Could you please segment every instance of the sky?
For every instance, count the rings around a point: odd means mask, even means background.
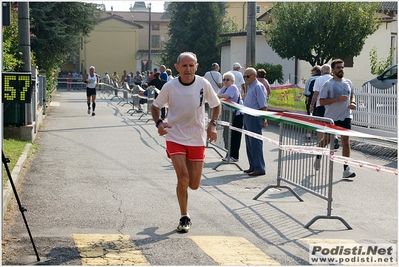
[[[134,6],[135,1],[107,1],[95,0],[93,1],[84,1],[86,2],[90,2],[102,4],[105,4],[106,8],[107,11],[111,11],[111,6],[113,6],[113,11],[129,11],[130,5]],[[154,12],[163,12],[163,9],[164,1],[144,1],[147,6],[150,2],[151,4],[151,11]]]

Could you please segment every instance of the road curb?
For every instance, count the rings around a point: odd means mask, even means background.
[[[29,143],[25,146],[24,150],[18,160],[11,173],[11,176],[15,185],[17,185],[18,180],[23,169],[28,156],[28,153],[32,145],[33,144]],[[4,221],[4,216],[7,209],[7,207],[11,198],[11,196],[13,193],[12,187],[10,182],[8,179],[7,183],[3,189],[3,212],[2,216]]]

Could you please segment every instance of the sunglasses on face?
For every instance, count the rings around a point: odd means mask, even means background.
[[[249,78],[253,75],[255,74],[250,74],[252,75],[244,75],[243,77],[248,79]]]
[[[230,81],[230,79],[228,78],[224,78],[223,81]]]

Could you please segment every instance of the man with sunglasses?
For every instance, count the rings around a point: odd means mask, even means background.
[[[247,92],[244,101],[244,106],[249,108],[267,111],[267,100],[266,89],[263,84],[256,79],[257,71],[253,68],[247,68],[245,71],[243,76],[247,85]],[[243,171],[250,176],[254,176],[265,175],[265,163],[263,155],[263,141],[245,134],[246,145],[246,149],[249,165],[249,169]],[[244,129],[260,135],[262,135],[262,127],[267,125],[267,120],[247,114],[244,114],[244,120],[243,118]]]

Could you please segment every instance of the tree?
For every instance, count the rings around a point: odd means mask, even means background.
[[[162,55],[162,60],[165,65],[170,67],[174,72],[175,70],[173,66],[179,54],[186,51],[191,51],[197,55],[199,65],[197,74],[204,75],[209,69],[212,63],[220,61],[220,49],[217,44],[221,41],[219,36],[222,31],[223,20],[226,13],[226,8],[227,4],[223,2],[171,2],[168,7],[168,10],[171,14],[168,33],[170,38],[166,45]]]
[[[222,29],[222,33],[227,33],[236,32],[240,31],[238,29],[238,23],[236,23],[233,17],[228,17],[227,19],[223,21]],[[231,37],[222,37],[220,41],[223,42],[230,41],[231,39]]]
[[[387,59],[382,59],[378,60],[377,51],[376,47],[374,46],[371,50],[369,56],[370,54],[370,62],[371,70],[371,74],[375,75],[379,75],[389,67],[391,66],[395,48],[391,48],[388,56]]]
[[[323,65],[333,58],[340,58],[345,59],[351,57],[358,56],[361,52],[367,36],[371,35],[378,29],[379,23],[376,12],[378,3],[368,2],[279,2],[273,9],[271,15],[271,24],[265,35],[268,42],[272,49],[282,58],[287,59],[294,57],[309,62],[311,66],[318,65]]]
[[[284,82],[283,77],[284,79],[283,69],[282,65],[278,64],[276,65],[268,63],[264,62],[266,63],[258,63],[254,66],[252,67],[256,69],[256,70],[263,69],[265,70],[267,74],[266,77],[269,83],[272,84],[276,81],[281,84]]]
[[[37,60],[37,64],[40,69],[51,70],[60,66],[66,58],[76,52],[80,46],[80,40],[81,36],[87,36],[97,23],[100,15],[97,9],[97,5],[83,2],[61,2],[30,2],[32,24],[31,35],[31,48],[36,54]]]
[[[10,72],[18,72],[24,63],[22,58],[22,54],[19,47],[18,36],[18,8],[17,3],[11,3],[10,18],[10,26],[3,26],[3,71]],[[31,61],[33,66],[35,64],[35,60],[34,53],[31,53]]]

